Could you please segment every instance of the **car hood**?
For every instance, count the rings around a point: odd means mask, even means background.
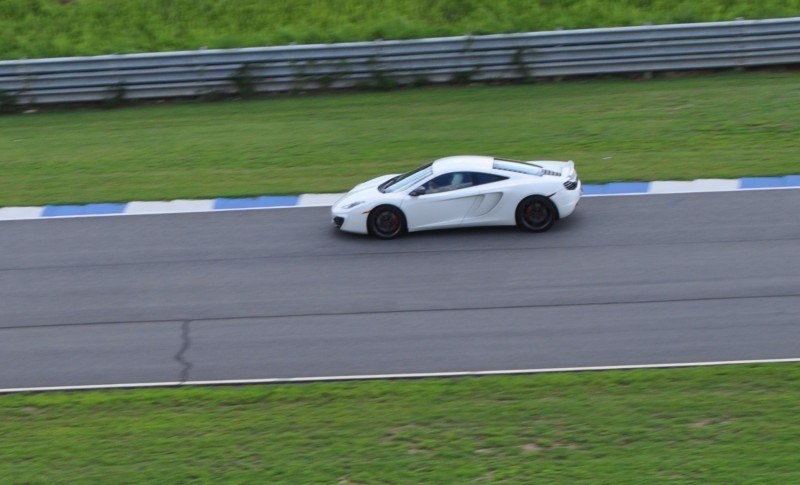
[[[352,189],[348,193],[348,195],[363,191],[364,190],[375,188],[386,181],[398,175],[396,174],[390,174],[386,175],[380,176],[357,185]]]
[[[378,177],[357,185],[334,203],[333,208],[336,209],[347,205],[353,202],[362,201],[368,202],[381,195],[377,188],[379,186],[386,181],[397,175],[395,173]]]

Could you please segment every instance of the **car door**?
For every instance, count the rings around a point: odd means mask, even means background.
[[[411,194],[405,197],[401,206],[406,218],[409,230],[417,230],[458,226],[476,201],[477,192],[474,186],[471,172],[452,172],[435,177],[424,184]]]

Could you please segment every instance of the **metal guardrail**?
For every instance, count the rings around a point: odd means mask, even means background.
[[[399,41],[381,41],[319,45],[300,45],[273,47],[5,61],[0,61],[0,90],[14,95],[20,104],[94,102],[122,95],[128,99],[191,97],[240,93],[247,90],[264,93],[351,88],[360,86],[510,80],[527,78],[783,65],[800,63],[800,17],[780,19],[557,31],[516,34],[454,37]]]

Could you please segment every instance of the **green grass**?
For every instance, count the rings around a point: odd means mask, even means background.
[[[231,481],[239,483],[464,483],[475,480],[520,483],[545,482],[652,483],[679,479],[702,483],[800,483],[800,383],[800,364],[771,365],[454,379],[294,385],[9,395],[0,397],[0,481],[16,483],[111,482],[118,483],[206,481]]]
[[[295,0],[48,0],[0,0],[0,59],[47,57],[212,48],[335,42],[359,40],[418,38],[422,37],[548,30],[559,28],[578,28],[727,20],[800,16],[800,0],[600,0]]]
[[[584,183],[629,180],[659,180],[800,174],[800,76],[794,73],[731,73],[719,75],[645,81],[615,80],[493,87],[431,88],[381,93],[357,93],[236,101],[141,106],[116,110],[83,110],[0,117],[0,206],[210,197],[343,191],[373,175],[404,171],[430,159],[453,154],[485,154],[526,159],[574,159]]]

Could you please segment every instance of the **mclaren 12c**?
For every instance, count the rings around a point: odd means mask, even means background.
[[[406,232],[461,227],[515,225],[526,231],[537,232],[546,231],[559,219],[569,216],[575,209],[581,197],[582,189],[573,161],[521,161],[483,156],[452,156],[433,161],[406,173],[381,176],[358,185],[338,200],[332,207],[333,223],[343,231],[366,234],[382,239],[392,239]]]

